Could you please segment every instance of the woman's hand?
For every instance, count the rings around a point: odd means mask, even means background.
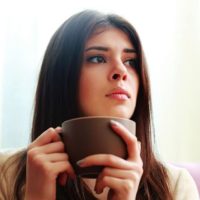
[[[59,133],[63,130],[59,127],[55,128],[50,128],[44,132],[33,142],[29,145],[27,154],[26,179],[26,183],[25,200],[55,200],[56,198],[56,179],[59,178],[59,184],[64,185],[66,181],[68,175],[72,177],[76,177],[74,171],[71,165],[68,160],[68,155],[64,151],[64,145],[60,138]]]
[[[95,190],[97,194],[101,194],[106,186],[110,188],[108,195],[108,200],[131,200],[135,199],[138,189],[139,183],[141,179],[143,172],[143,164],[142,160],[140,156],[140,142],[138,142],[136,137],[127,130],[124,126],[117,122],[111,120],[111,126],[114,131],[124,140],[127,146],[128,156],[127,161],[119,157],[112,155],[101,154],[89,156],[78,162],[79,167],[87,167],[96,165],[97,166],[106,166],[103,170],[99,175],[96,181]]]

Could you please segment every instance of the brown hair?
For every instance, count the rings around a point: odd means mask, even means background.
[[[157,160],[153,151],[153,143],[152,132],[153,126],[151,113],[152,113],[150,89],[147,66],[139,37],[132,25],[122,18],[116,15],[106,15],[95,11],[87,10],[73,16],[63,23],[53,36],[47,48],[43,61],[40,73],[36,94],[35,109],[32,128],[32,141],[36,139],[43,131],[50,127],[54,127],[59,126],[65,120],[70,119],[75,117],[79,117],[79,105],[77,95],[78,91],[80,71],[82,65],[83,51],[87,40],[97,28],[111,26],[120,29],[128,35],[133,45],[136,49],[138,57],[137,65],[137,71],[139,78],[139,93],[137,99],[136,108],[130,120],[136,121],[137,126],[136,135],[141,144],[141,155],[143,162],[144,172],[139,187],[136,199],[146,199],[151,200],[172,199],[168,183],[168,177],[165,167]],[[62,187],[57,184],[57,199],[95,199],[80,178],[75,181],[69,180],[65,187]],[[15,190],[13,195],[19,200],[21,188],[25,182],[26,166],[26,150],[21,154],[18,168],[19,173],[15,183]]]

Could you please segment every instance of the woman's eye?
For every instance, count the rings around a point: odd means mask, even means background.
[[[126,61],[125,60],[125,65],[131,66],[132,67],[137,68],[138,63],[136,58],[132,59],[130,59]]]
[[[106,62],[104,58],[101,56],[94,56],[87,58],[87,61],[93,63],[105,63]]]

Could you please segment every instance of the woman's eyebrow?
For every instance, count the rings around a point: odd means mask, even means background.
[[[138,52],[134,49],[125,48],[123,51],[126,53],[136,53]]]
[[[89,47],[85,49],[85,51],[96,50],[104,51],[108,51],[109,49],[110,48],[99,46],[91,46],[93,47]]]
[[[108,51],[109,49],[109,48],[101,46],[91,46],[93,47],[89,47],[85,49],[85,51],[96,50],[104,51]],[[125,48],[123,51],[126,53],[136,53],[137,51],[133,48]]]

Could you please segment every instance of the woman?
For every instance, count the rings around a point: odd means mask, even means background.
[[[47,48],[42,65],[38,83],[32,132],[32,142],[27,149],[11,157],[4,165],[2,176],[1,192],[1,199],[24,199],[28,200],[47,199],[107,199],[118,200],[141,199],[198,199],[197,191],[191,177],[183,170],[164,165],[157,160],[154,154],[153,149],[151,130],[151,101],[148,74],[143,52],[139,38],[135,30],[127,21],[116,15],[105,15],[95,11],[84,11],[69,18],[54,34]],[[96,165],[106,166],[97,179],[84,179],[77,177],[69,161],[59,134],[62,130],[59,126],[64,121],[75,117],[103,115],[127,118],[135,121],[137,125],[136,138],[126,128],[115,122],[111,121],[111,127],[127,143],[128,159],[124,160],[113,155],[92,155],[76,163],[81,167]]]

